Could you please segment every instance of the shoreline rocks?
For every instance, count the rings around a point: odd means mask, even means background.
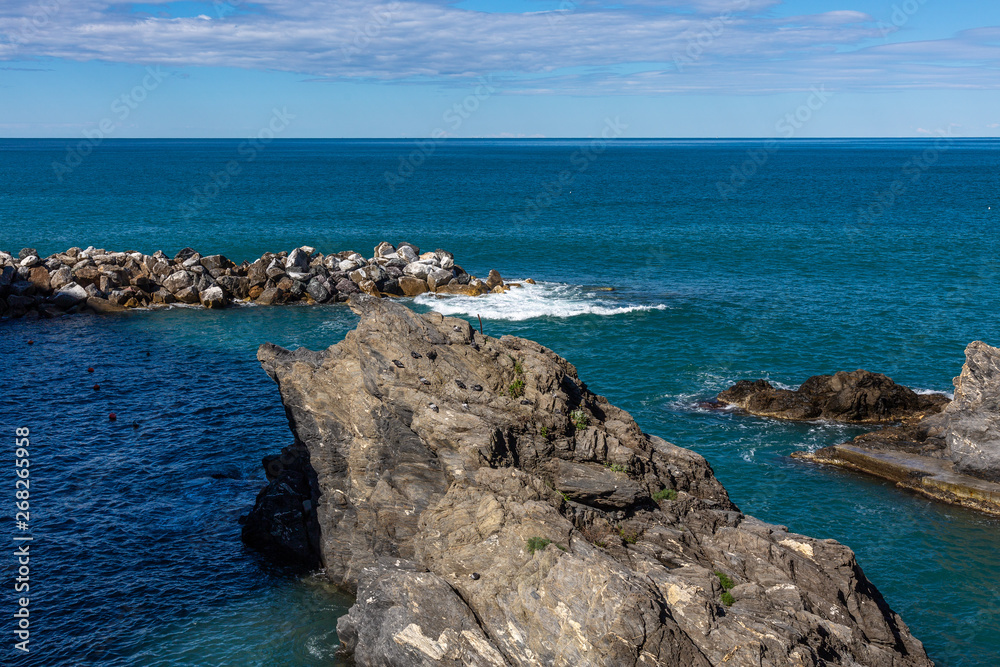
[[[762,379],[754,381],[742,380],[716,396],[717,405],[738,407],[751,415],[796,421],[811,420],[826,420],[860,424],[901,422],[916,419],[939,412],[950,400],[942,394],[917,394],[911,389],[897,384],[883,374],[859,370],[852,372],[838,372],[833,375],[819,375],[810,377],[796,390],[779,389]]]
[[[433,313],[419,315],[397,303],[358,294],[349,303],[361,320],[343,341],[321,352],[262,344],[257,358],[278,386],[295,440],[292,450],[309,453],[304,475],[310,489],[288,483],[286,500],[273,478],[244,525],[270,526],[256,533],[273,554],[310,540],[326,578],[357,597],[336,628],[344,649],[358,665],[577,665],[760,666],[862,664],[874,667],[931,667],[922,646],[866,578],[850,549],[836,542],[797,535],[740,513],[702,456],[643,432],[630,415],[589,390],[568,361],[529,339],[483,336],[464,320]],[[315,511],[316,534],[310,532],[309,511]]]
[[[966,361],[959,376],[954,379],[955,398],[938,412],[916,418],[900,426],[892,426],[861,435],[850,442],[810,452],[797,452],[792,455],[801,459],[843,467],[888,479],[903,487],[943,501],[994,514],[1000,514],[1000,349],[975,340],[966,347]]]
[[[418,247],[404,242],[396,246],[382,241],[369,259],[353,250],[325,255],[306,245],[287,252],[267,253],[253,262],[234,263],[221,254],[203,256],[191,248],[184,248],[172,258],[160,250],[148,255],[137,252],[115,252],[92,248],[75,248],[43,258],[32,248],[24,248],[16,255],[0,251],[0,319],[24,317],[50,317],[81,312],[106,313],[138,308],[153,308],[175,304],[216,308],[251,302],[262,305],[345,302],[352,294],[363,293],[379,297],[410,297],[425,293],[453,294],[475,296],[507,291],[510,287],[494,269],[484,281],[477,278],[455,263],[453,254],[443,250],[421,253]]]

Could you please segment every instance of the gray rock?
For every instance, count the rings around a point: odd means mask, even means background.
[[[21,261],[29,257],[34,256],[38,257],[39,253],[33,248],[22,248],[18,254],[18,260]]]
[[[263,345],[257,353],[263,367],[277,383],[297,442],[309,452],[321,564],[326,577],[358,597],[337,629],[359,665],[461,664],[686,665],[863,665],[877,667],[931,667],[922,647],[863,574],[851,551],[839,543],[792,534],[739,513],[703,457],[643,433],[629,415],[588,390],[571,364],[533,341],[507,336],[499,340],[479,334],[463,319],[413,313],[398,303],[358,295],[350,300],[361,321],[344,341],[322,352]],[[751,584],[745,597],[726,609],[717,572],[723,572],[738,585]],[[664,488],[677,490],[677,500],[655,504],[650,496]],[[455,379],[482,386],[480,392],[463,391]],[[414,359],[401,368],[391,360]]]
[[[187,271],[178,271],[166,277],[163,281],[163,287],[169,291],[175,294],[184,289],[190,287],[194,284],[194,274]]]
[[[42,260],[36,255],[30,255],[20,260],[19,265],[23,267],[28,268],[34,267],[42,263]]]
[[[50,287],[56,290],[72,281],[72,275],[70,267],[63,267],[58,269],[50,275]]]
[[[947,445],[947,457],[955,463],[956,471],[1000,483],[1000,349],[975,340],[965,350],[966,360],[959,376],[954,379],[955,392],[954,399],[938,417],[929,423],[943,432]]]
[[[57,290],[56,295],[63,294],[73,298],[77,302],[86,300],[89,296],[85,288],[76,283],[68,283]]]
[[[374,248],[374,258],[385,258],[397,256],[395,247],[391,244],[387,242],[382,242]]]
[[[419,257],[419,249],[409,244],[403,243],[399,245],[399,246],[396,252],[397,256],[408,263],[412,263],[418,261]]]
[[[431,265],[419,262],[412,262],[403,269],[403,274],[424,280],[428,279],[429,274],[436,268]]]
[[[285,260],[285,268],[287,273],[291,274],[292,272],[301,273],[309,273],[310,257],[314,250],[310,248],[308,253],[306,248],[300,247],[292,251]]]
[[[242,276],[223,275],[218,278],[217,283],[221,287],[229,294],[238,299],[245,299],[249,296],[250,282],[249,278]]]
[[[330,299],[331,293],[325,284],[323,280],[317,277],[312,279],[308,284],[306,290],[310,297],[320,303],[324,303]]]
[[[437,269],[429,272],[426,278],[427,284],[431,291],[436,291],[438,287],[448,284],[454,277],[451,270]]]

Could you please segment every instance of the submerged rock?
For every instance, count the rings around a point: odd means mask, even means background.
[[[950,401],[942,394],[919,395],[909,388],[897,384],[883,374],[858,370],[853,372],[838,372],[833,375],[819,375],[808,378],[797,390],[778,389],[765,380],[743,380],[717,395],[718,403],[738,407],[753,415],[792,420],[815,420],[820,419],[854,423],[885,423],[917,418],[938,412]]]
[[[358,665],[780,665],[859,664],[878,667],[931,666],[921,646],[864,575],[849,548],[835,542],[800,536],[741,514],[702,456],[642,432],[631,416],[590,391],[570,363],[535,342],[508,336],[497,339],[477,333],[465,320],[412,312],[399,304],[360,295],[350,301],[361,322],[341,343],[319,352],[262,345],[257,358],[279,387],[298,449],[308,453],[309,499],[315,499],[318,560],[326,576],[358,598],[337,626],[342,645]],[[288,483],[290,500],[282,501],[277,478],[262,493],[247,523],[276,538],[264,543],[302,543],[298,511],[306,492]],[[288,517],[297,530],[272,529],[271,514]]]
[[[810,452],[796,452],[795,457],[859,470],[894,481],[899,485],[938,499],[1000,515],[1000,349],[975,340],[966,347],[966,361],[959,376],[955,378],[955,398],[941,411],[903,425],[885,428],[859,436],[851,442]]]

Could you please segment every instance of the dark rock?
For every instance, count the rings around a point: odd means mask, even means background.
[[[258,495],[254,507],[242,522],[241,538],[247,545],[264,552],[279,561],[313,570],[320,565],[319,529],[316,517],[318,494],[314,472],[309,463],[309,451],[299,447],[285,447],[280,455],[265,457],[263,461],[268,483]]]
[[[324,303],[330,299],[331,293],[327,288],[322,279],[316,277],[309,282],[306,288],[306,293],[318,303]]]
[[[201,265],[208,271],[219,271],[235,267],[234,263],[223,255],[219,254],[203,257],[200,261]]]
[[[250,281],[247,277],[241,276],[223,275],[218,278],[218,285],[227,293],[238,299],[244,299],[248,298],[250,289]]]
[[[184,262],[188,260],[192,257],[198,254],[196,251],[189,247],[186,247],[181,250],[174,256],[173,261],[176,265]]]
[[[394,302],[357,296],[350,303],[361,319],[344,341],[323,352],[289,351],[266,343],[257,352],[263,367],[277,382],[297,444],[310,453],[309,469],[315,473],[319,559],[325,577],[356,595],[356,602],[337,625],[342,644],[358,665],[694,665],[863,665],[877,667],[931,667],[921,646],[862,573],[851,551],[838,543],[793,534],[739,513],[703,457],[644,433],[629,415],[589,391],[570,363],[534,342],[507,336],[499,340],[472,331],[467,322],[433,313],[419,315]],[[436,351],[435,378],[474,377],[493,389],[478,396],[472,410],[452,381],[422,384],[418,377],[396,372],[391,361],[414,351],[426,356]],[[268,501],[296,520],[294,500],[305,495],[302,489],[260,501],[254,511],[264,517]],[[511,400],[505,390],[513,378],[511,355],[520,364],[530,407]],[[723,572],[741,587],[741,599],[726,609],[716,572]],[[677,499],[656,505],[649,496],[665,488],[677,490]],[[587,427],[579,428],[566,414],[578,410],[586,414]]]
[[[360,292],[359,288],[354,282],[349,279],[341,279],[336,284],[337,291],[341,294],[347,295],[356,294]]]
[[[882,374],[860,370],[852,372],[839,372],[834,375],[811,376],[796,391],[777,389],[764,380],[742,380],[716,397],[721,404],[737,406],[753,415],[792,420],[807,420],[822,419],[854,423],[886,423],[918,418],[940,411],[949,400],[942,395],[919,395]]]

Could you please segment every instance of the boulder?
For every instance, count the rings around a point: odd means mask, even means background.
[[[385,258],[391,256],[396,257],[396,248],[391,244],[387,242],[382,242],[374,248],[373,254],[375,258]]]
[[[201,302],[199,290],[194,285],[190,285],[172,293],[178,302],[186,304],[198,304]]]
[[[419,262],[414,262],[407,265],[403,270],[403,274],[424,280],[426,280],[431,271],[435,268],[431,265]]]
[[[408,263],[416,262],[419,258],[419,248],[406,243],[401,243],[396,251],[397,256]]]
[[[199,293],[199,297],[200,303],[207,308],[223,308],[228,303],[224,292],[221,287],[215,285]]]
[[[254,509],[295,528],[270,532],[310,540],[325,577],[357,597],[337,627],[342,643],[357,665],[693,665],[864,665],[878,667],[931,667],[924,650],[866,577],[849,548],[830,540],[816,540],[741,514],[702,457],[644,432],[628,414],[591,392],[570,363],[535,342],[506,335],[499,339],[481,335],[464,319],[414,313],[397,302],[357,296],[350,301],[360,321],[341,343],[319,352],[262,345],[257,358],[278,386],[296,442],[308,455],[308,487],[289,488],[287,502],[271,497]],[[316,503],[316,535],[300,529],[305,496]],[[731,607],[716,572],[743,589]],[[653,501],[665,488],[675,492],[674,500]]]
[[[74,282],[82,286],[96,283],[102,274],[96,266],[88,265],[78,268],[74,268],[73,273]]]
[[[263,290],[259,296],[255,299],[255,303],[262,305],[273,305],[282,303],[286,300],[287,294],[285,291],[276,287],[271,287]]]
[[[218,285],[227,293],[238,299],[247,299],[250,289],[250,282],[249,278],[243,276],[223,275],[218,278]]]
[[[476,281],[476,283],[462,284],[456,281],[441,286],[436,290],[438,294],[446,294],[468,296],[480,296],[488,293],[481,281]]]
[[[163,281],[163,287],[172,293],[176,294],[183,289],[191,287],[194,283],[194,274],[187,271],[177,271],[166,277]]]
[[[20,260],[19,265],[24,268],[31,268],[42,264],[42,260],[36,255],[28,255],[30,256],[23,258],[25,259]]]
[[[72,298],[76,302],[84,301],[89,297],[84,287],[74,282],[75,283],[68,283],[56,291],[56,296],[61,295],[65,295]]]
[[[429,287],[425,280],[408,275],[404,275],[398,279],[398,284],[404,296],[413,297],[428,291]]]
[[[181,264],[189,259],[193,256],[197,254],[196,251],[189,247],[186,247],[182,249],[174,256],[173,261],[176,264]]]
[[[428,287],[431,291],[435,291],[451,282],[453,275],[451,271],[441,269],[437,269],[428,273],[426,280]]]
[[[72,281],[72,273],[70,267],[63,266],[50,274],[50,289],[58,289]]]
[[[742,380],[717,395],[719,404],[738,407],[753,415],[790,420],[812,420],[821,419],[851,423],[886,423],[919,418],[940,411],[948,402],[948,398],[941,394],[919,395],[909,388],[897,384],[884,375],[863,370],[848,373],[842,371],[832,375],[821,375],[810,377],[796,390],[777,389],[765,380]]]
[[[306,293],[314,300],[319,303],[323,303],[329,300],[331,296],[331,293],[322,279],[318,277],[315,277],[309,282],[306,288]]]
[[[356,283],[347,278],[339,280],[336,284],[336,290],[341,294],[347,295],[359,293],[360,291]]]
[[[36,249],[32,248],[22,248],[19,252],[17,257],[19,262],[29,257],[38,257],[39,255]]]
[[[503,281],[500,274],[495,270],[490,270],[487,280],[484,282],[489,290],[493,290],[495,287],[503,285]]]
[[[308,253],[306,248],[301,247],[293,250],[288,256],[285,261],[285,266],[286,272],[309,273],[310,257],[314,250],[310,248]]]
[[[36,289],[42,292],[47,292],[51,290],[50,277],[50,273],[48,269],[43,266],[36,266],[31,269],[29,276],[29,282],[35,285]]]
[[[234,268],[235,264],[231,260],[220,254],[203,257],[200,261],[201,265],[208,271],[214,271]]]

